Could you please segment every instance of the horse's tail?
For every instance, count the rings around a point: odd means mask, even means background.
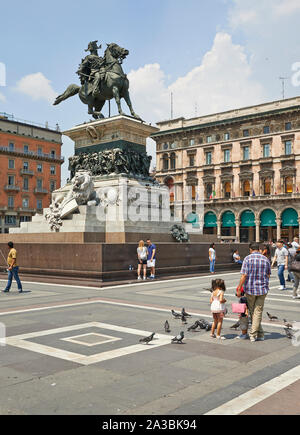
[[[61,103],[63,101],[79,93],[80,89],[80,87],[74,84],[71,84],[66,90],[64,93],[58,96],[53,104],[53,105],[57,105]]]

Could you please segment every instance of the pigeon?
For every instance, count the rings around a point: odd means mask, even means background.
[[[291,329],[289,328],[284,328],[284,330],[286,334],[287,338],[292,339],[293,339],[294,335]]]
[[[278,320],[278,317],[274,316],[273,316],[269,313],[267,311],[268,318],[271,320],[269,321]]]
[[[206,320],[201,319],[201,320],[198,321],[198,326],[199,324],[200,329],[206,329],[207,324]]]
[[[177,313],[172,309],[171,311],[173,316],[174,316],[175,319],[181,319],[182,315],[183,314]]]
[[[293,324],[289,323],[286,319],[283,319],[284,323],[284,326],[288,329],[292,329],[293,328]]]
[[[155,334],[155,333],[152,333],[149,337],[143,338],[138,341],[141,343],[149,344],[153,339]]]
[[[164,327],[166,333],[170,333],[171,332],[169,323],[170,322],[166,321]]]
[[[238,322],[231,326],[230,329],[235,329],[236,330],[240,327],[240,323],[238,320]]]
[[[193,324],[195,325],[190,326],[188,329],[189,333],[191,331],[195,331],[199,326],[199,322],[197,321]]]
[[[186,317],[193,317],[185,311],[185,308],[183,308],[181,314]]]
[[[205,328],[207,332],[211,330],[212,328],[212,323],[208,323],[206,326],[206,328]]]
[[[184,331],[180,332],[180,334],[172,339],[171,343],[183,344],[182,343],[182,342],[184,338],[184,332],[182,332]]]
[[[187,324],[186,317],[183,315],[181,315],[182,324]]]

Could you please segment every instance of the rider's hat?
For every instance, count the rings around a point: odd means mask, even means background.
[[[101,43],[99,47],[97,46],[98,40],[95,41],[91,41],[88,45],[88,47],[85,51],[87,52],[93,50],[97,50],[102,48],[102,47]]]

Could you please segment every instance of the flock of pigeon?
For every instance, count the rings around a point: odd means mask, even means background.
[[[203,319],[197,320],[196,322],[187,329],[188,332],[195,331],[199,328],[202,330],[210,331],[212,327],[212,323],[208,322]],[[173,309],[171,311],[173,318],[177,320],[181,320],[183,325],[187,325],[187,318],[193,317],[185,311],[184,307],[180,313],[176,313]],[[288,339],[293,339],[295,330],[293,324],[288,322],[286,319],[283,319],[284,323],[284,330],[286,335]],[[175,336],[171,341],[171,344],[182,344],[183,340],[185,336],[182,330],[179,335]],[[153,333],[148,337],[142,338],[139,342],[144,344],[148,344],[154,339],[155,333]],[[164,325],[164,329],[166,333],[171,333],[170,325],[167,319]],[[278,317],[274,316],[267,312],[267,315],[270,321],[274,321],[279,320]],[[233,325],[232,325],[230,329],[234,329],[236,330],[241,326],[239,321]]]
[[[212,323],[210,323],[203,319],[196,321],[193,325],[188,328],[188,332],[195,331],[199,328],[202,330],[210,331],[212,327]],[[193,317],[185,311],[184,307],[180,313],[176,313],[172,308],[171,312],[174,319],[182,321],[182,325],[187,325],[187,318]],[[171,341],[171,344],[182,344],[185,336],[184,331],[181,331],[179,335],[175,336]],[[144,344],[148,344],[154,339],[155,333],[153,333],[148,337],[146,337],[139,340],[139,342]],[[164,325],[164,329],[166,333],[171,333],[170,325],[167,319]]]

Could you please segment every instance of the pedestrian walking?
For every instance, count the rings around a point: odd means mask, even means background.
[[[297,237],[295,237],[292,243],[293,247],[297,250],[300,248],[299,242],[299,238]]]
[[[148,239],[147,241],[148,249],[147,247],[148,252],[147,261],[147,265],[151,272],[150,279],[155,279],[156,258],[156,251],[157,253],[156,245],[152,243],[150,239]]]
[[[291,265],[295,258],[297,250],[293,245],[289,243],[288,246],[288,277],[287,281],[290,282],[295,282],[295,278],[293,273],[291,270]]]
[[[277,249],[276,249],[274,258],[272,263],[272,267],[275,267],[274,266],[277,261],[278,271],[278,278],[279,276],[280,285],[279,290],[286,290],[286,283],[284,275],[285,270],[289,269],[288,268],[288,251],[284,246],[284,242],[282,241],[278,241],[277,244]]]
[[[251,342],[260,341],[264,341],[264,331],[261,325],[265,300],[269,290],[269,281],[271,273],[271,268],[270,261],[259,251],[259,244],[253,242],[250,246],[250,255],[245,258],[241,272],[242,276],[237,291],[237,297],[242,297],[242,289],[244,286],[244,291],[246,295],[248,308],[252,324],[250,333],[249,334]]]
[[[260,251],[270,262],[271,264],[271,254],[270,245],[266,244],[264,244],[262,248],[261,247]]]
[[[143,267],[143,280],[146,280],[147,268],[147,260],[148,252],[147,248],[146,248],[143,240],[141,240],[137,249],[138,263],[137,273],[138,275],[138,280],[141,280],[141,271]]]
[[[300,294],[299,296],[298,292],[300,281],[300,247],[299,247],[296,252],[295,258],[290,267],[293,273],[295,281],[294,280],[293,295],[293,300],[300,299]]]
[[[215,272],[216,254],[215,245],[214,243],[210,245],[209,252],[210,271],[211,274],[214,274]]]
[[[22,286],[18,273],[19,272],[19,268],[17,260],[17,252],[14,246],[13,242],[8,242],[8,246],[10,249],[8,255],[7,261],[8,269],[8,281],[5,290],[2,292],[8,293],[10,290],[12,283],[13,278],[16,280],[18,288],[19,293],[23,293]]]
[[[223,320],[225,316],[226,312],[226,305],[225,307],[226,300],[224,297],[226,290],[225,282],[220,279],[212,281],[212,294],[210,300],[211,307],[211,311],[213,316],[213,323],[211,333],[211,338],[216,338],[222,340],[227,339],[221,335]],[[214,334],[217,329],[217,335]]]

